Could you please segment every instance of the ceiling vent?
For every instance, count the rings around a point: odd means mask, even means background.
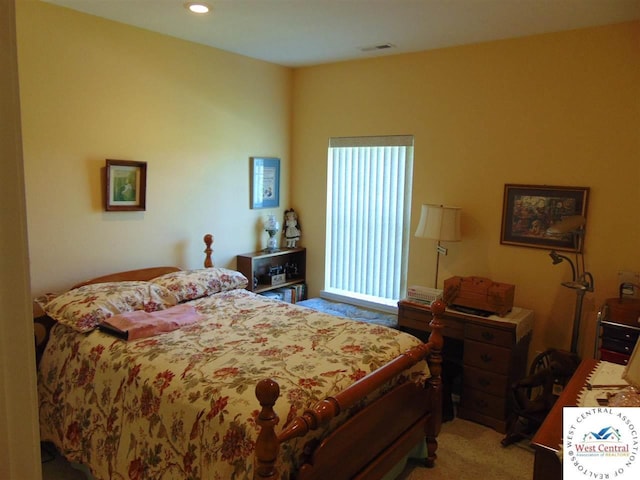
[[[382,50],[394,48],[396,46],[390,43],[385,43],[387,44],[382,44],[364,47],[361,47],[360,50],[364,52],[374,51],[378,50]]]

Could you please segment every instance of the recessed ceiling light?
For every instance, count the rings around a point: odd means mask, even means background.
[[[184,5],[191,11],[191,12],[199,14],[205,14],[209,12],[210,11],[210,7],[205,3],[195,2],[189,2]]]

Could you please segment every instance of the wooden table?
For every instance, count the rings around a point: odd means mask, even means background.
[[[562,480],[562,465],[558,456],[562,442],[563,418],[563,406],[576,406],[578,396],[585,386],[587,378],[597,365],[598,360],[592,359],[583,360],[547,416],[545,420],[534,436],[531,443],[535,451],[533,480]]]

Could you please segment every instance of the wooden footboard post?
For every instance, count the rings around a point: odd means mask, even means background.
[[[273,408],[279,395],[279,385],[274,381],[270,379],[260,380],[255,389],[256,396],[262,407],[256,421],[261,428],[260,432],[256,441],[254,473],[254,480],[277,480],[277,470],[275,466],[279,449],[279,442],[275,431],[275,427],[278,423],[279,419]]]
[[[428,387],[430,390],[430,399],[431,403],[430,410],[432,412],[425,426],[425,435],[427,447],[427,452],[426,467],[433,467],[437,456],[436,452],[437,448],[437,437],[441,429],[442,417],[442,381],[441,377],[442,369],[442,350],[444,341],[442,331],[444,326],[440,318],[445,311],[445,304],[439,300],[431,304],[430,308],[432,312],[432,319],[429,325],[431,329],[431,333],[428,340],[432,347],[427,359],[431,375],[428,381]]]

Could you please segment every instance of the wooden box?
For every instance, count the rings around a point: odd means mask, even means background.
[[[510,284],[495,282],[487,278],[474,276],[466,277],[455,276],[445,280],[443,297],[448,305],[455,305],[463,307],[486,311],[503,316],[507,314],[512,309],[514,300],[515,286]]]
[[[626,325],[640,327],[640,300],[635,298],[610,298],[606,300],[606,304],[609,310],[608,319],[613,322],[625,324]]]

